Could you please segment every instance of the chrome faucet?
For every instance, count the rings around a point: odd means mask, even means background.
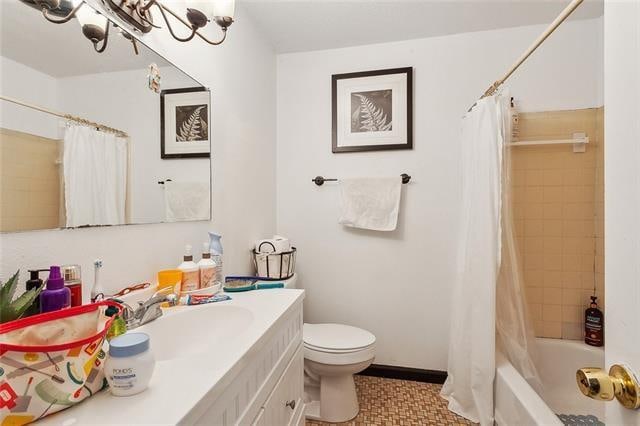
[[[157,293],[144,302],[138,302],[138,306],[135,310],[129,305],[125,303],[120,303],[124,306],[123,313],[123,318],[126,324],[128,330],[136,328],[154,320],[163,315],[161,305],[166,302],[171,306],[176,306],[178,299],[175,294],[161,294]]]

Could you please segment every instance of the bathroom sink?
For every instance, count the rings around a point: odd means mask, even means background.
[[[164,315],[158,319],[133,330],[133,332],[145,332],[151,336],[151,346],[157,361],[169,360],[206,352],[215,348],[217,343],[227,342],[247,329],[253,321],[253,315],[251,311],[243,307],[223,305],[213,304],[207,305],[164,309]]]

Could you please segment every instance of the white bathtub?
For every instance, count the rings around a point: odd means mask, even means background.
[[[542,396],[538,394],[517,371],[502,354],[498,354],[496,366],[495,399],[495,422],[500,425],[563,425],[555,414],[580,415],[593,415],[603,422],[604,403],[584,397],[577,388],[575,378],[575,371],[582,367],[604,367],[604,351],[600,348],[595,348],[578,341],[538,338],[537,343],[538,367],[543,387]]]

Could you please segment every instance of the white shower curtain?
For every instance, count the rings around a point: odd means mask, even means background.
[[[125,210],[127,181],[128,141],[124,138],[86,126],[70,125],[65,129],[63,162],[66,217],[66,227],[74,227],[92,225],[116,225],[125,223]]]
[[[509,119],[509,95],[502,94],[482,99],[463,119],[461,143],[462,169],[462,203],[457,279],[454,285],[454,292],[449,349],[448,376],[441,393],[449,401],[448,408],[452,411],[482,425],[492,425],[494,420],[493,403],[493,385],[495,372],[496,310],[496,285],[501,263],[501,228],[503,149],[505,142],[505,124]]]

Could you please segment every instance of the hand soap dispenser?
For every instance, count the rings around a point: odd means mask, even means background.
[[[30,279],[26,283],[26,289],[27,291],[38,288],[43,286],[44,284],[43,280],[39,278],[39,272],[44,271],[48,271],[48,269],[41,269],[37,270],[29,270],[30,275]],[[24,317],[35,315],[40,313],[40,295],[36,297],[36,298],[31,305],[25,312],[23,316]]]
[[[200,286],[200,282],[199,269],[197,264],[193,261],[192,248],[189,244],[185,248],[185,254],[183,258],[183,262],[179,265],[177,269],[181,270],[183,274],[181,290],[183,292],[198,290]]]
[[[51,266],[49,277],[46,283],[46,287],[42,292],[40,296],[40,304],[42,313],[54,311],[70,307],[71,301],[71,296],[70,291],[64,284],[64,279],[61,274],[60,267],[58,266]]]

